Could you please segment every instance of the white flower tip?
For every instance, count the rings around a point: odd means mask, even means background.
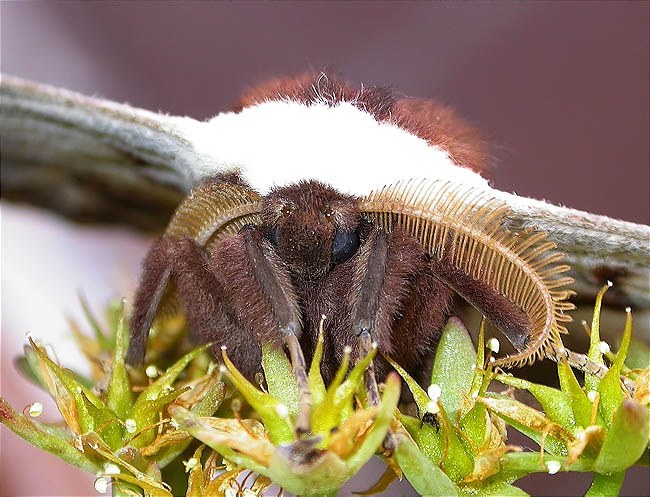
[[[549,474],[555,474],[560,471],[561,467],[561,466],[560,462],[556,461],[547,461],[546,464],[547,469]]]
[[[586,326],[587,326],[587,321],[583,319],[582,321],[581,319],[581,325]]]
[[[321,317],[321,321],[323,321],[327,319],[327,316],[324,314],[322,314]]]
[[[597,393],[597,392],[592,390],[587,393],[587,397],[589,400],[589,401],[593,403],[596,399],[598,394]]]
[[[226,351],[227,350],[227,346],[223,345],[219,348],[223,351]]]
[[[626,307],[625,310],[625,312],[629,314],[630,312],[631,314],[631,307]]]
[[[425,410],[429,413],[434,414],[434,415],[440,412],[440,409],[438,403],[433,401],[429,401],[431,402],[428,402],[425,408]]]
[[[43,407],[42,403],[38,402],[34,402],[29,406],[28,411],[29,415],[32,417],[37,417],[41,415],[43,411]]]
[[[344,351],[343,349],[344,354],[350,354],[352,352],[352,348],[349,346],[345,346]]]
[[[94,483],[94,487],[97,492],[101,494],[105,494],[108,490],[109,485],[111,480],[109,479],[111,478],[104,477],[100,477],[96,479]]]
[[[289,413],[289,411],[286,405],[282,404],[278,404],[277,406],[276,404],[275,410],[278,416],[283,419],[288,417]]]
[[[598,348],[601,354],[605,354],[610,352],[610,347],[608,343],[604,341],[601,341],[598,346]]]
[[[125,421],[125,427],[128,433],[134,433],[137,429],[137,425],[135,420],[133,419],[128,419],[126,420]]]
[[[432,384],[427,388],[427,393],[429,397],[432,401],[436,402],[439,400],[441,393],[441,387],[437,384]]]
[[[492,364],[496,362],[496,359],[494,357],[490,357],[489,360],[490,363]]]
[[[225,374],[227,371],[227,367],[223,364],[219,366],[219,371],[220,373]]]
[[[607,286],[611,288],[613,286],[613,282],[610,280],[607,281]]]
[[[486,342],[486,347],[490,350],[495,353],[498,353],[500,349],[500,343],[498,339],[496,338],[491,338]]]
[[[121,472],[118,466],[112,463],[104,463],[104,473],[107,475],[117,475]]]
[[[186,461],[182,461],[182,462],[185,467],[187,473],[198,465],[198,461],[196,458],[192,457]]]
[[[154,365],[149,365],[145,370],[145,372],[146,376],[150,378],[154,378],[158,376],[159,372],[158,368]]]
[[[379,344],[375,341],[373,341],[371,345],[372,349],[377,349],[378,345]]]

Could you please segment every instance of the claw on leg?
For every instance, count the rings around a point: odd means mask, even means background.
[[[304,356],[297,338],[294,333],[287,333],[284,337],[285,343],[289,352],[293,372],[297,382],[299,391],[299,406],[298,417],[296,423],[296,431],[299,436],[311,432],[311,427],[310,416],[312,404],[311,395],[307,380],[306,367]]]

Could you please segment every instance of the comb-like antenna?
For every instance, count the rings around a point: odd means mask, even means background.
[[[375,223],[389,231],[396,225],[417,237],[438,268],[445,268],[445,281],[465,298],[491,317],[517,349],[518,353],[496,360],[497,365],[521,365],[547,353],[559,344],[559,334],[568,332],[561,323],[572,319],[564,313],[575,306],[566,300],[574,292],[563,288],[572,283],[573,279],[561,275],[570,269],[567,265],[558,263],[564,259],[564,254],[554,251],[556,245],[546,240],[545,233],[532,230],[512,234],[502,223],[508,212],[507,205],[491,197],[488,192],[475,187],[439,180],[409,180],[385,187],[361,200],[359,209]],[[525,314],[527,323],[508,329],[504,325],[509,317],[502,312],[491,311],[484,292],[479,296],[472,296],[472,286],[483,286],[508,301]],[[463,279],[457,286],[451,274]]]

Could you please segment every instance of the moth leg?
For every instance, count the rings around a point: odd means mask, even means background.
[[[163,237],[153,243],[143,262],[143,270],[141,280],[135,298],[130,323],[131,334],[126,362],[130,364],[141,364],[144,359],[146,344],[150,329],[157,312],[170,279],[172,271],[170,263],[170,250],[172,241],[167,238]]]
[[[255,370],[248,367],[254,357],[260,357],[259,347],[255,341],[236,339],[243,334],[228,309],[223,285],[209,269],[207,255],[190,237],[176,238],[165,236],[155,243],[145,259],[142,278],[135,299],[131,322],[131,339],[127,361],[132,364],[141,363],[144,357],[147,336],[154,319],[164,301],[165,291],[170,283],[174,282],[178,296],[183,304],[189,327],[189,333],[195,343],[204,343],[218,340],[235,350],[233,360],[244,365],[244,374],[253,377]],[[246,361],[238,361],[243,357]],[[259,364],[259,360],[253,363]]]
[[[431,268],[435,276],[446,284],[480,312],[503,333],[517,350],[521,352],[526,349],[532,337],[533,324],[523,309],[498,291],[479,281],[453,265],[447,258],[438,259],[432,257]]]
[[[372,349],[380,309],[379,309],[381,293],[384,288],[388,250],[388,246],[384,232],[376,231],[367,242],[360,256],[359,264],[356,269],[355,276],[356,282],[352,285],[359,290],[354,299],[351,315],[352,330],[358,341],[358,350],[357,354],[359,359],[365,357]],[[365,383],[369,404],[376,407],[379,403],[379,395],[373,362],[365,372]]]
[[[224,275],[229,298],[237,309],[238,318],[243,325],[256,331],[260,340],[266,343],[281,342],[287,347],[299,390],[300,402],[296,429],[299,434],[310,432],[311,394],[307,383],[306,362],[298,340],[302,332],[301,314],[294,288],[289,275],[268,241],[264,238],[262,233],[254,228],[244,228],[238,236],[226,241],[217,249],[211,262],[214,271]]]
[[[353,282],[353,287],[359,289],[352,307],[351,318],[352,330],[358,341],[357,346],[357,357],[360,359],[366,356],[376,344],[375,335],[383,310],[380,305],[382,295],[385,291],[388,256],[388,244],[385,233],[381,231],[375,231],[365,245],[360,255],[359,264],[356,269]],[[372,406],[378,406],[380,401],[373,359],[364,375],[368,403]],[[390,453],[394,451],[397,444],[391,429],[383,442],[384,450]]]

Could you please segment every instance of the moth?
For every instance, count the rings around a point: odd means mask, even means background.
[[[0,116],[3,150],[3,196],[40,204],[80,220],[124,222],[140,228],[159,229],[180,202],[162,237],[154,243],[144,262],[142,280],[134,301],[129,362],[142,362],[148,330],[162,310],[183,304],[194,340],[226,347],[235,364],[251,377],[258,369],[261,343],[274,342],[286,345],[307,406],[305,372],[321,325],[326,339],[323,374],[331,377],[347,345],[358,358],[375,345],[421,379],[426,358],[434,351],[439,331],[452,310],[453,297],[457,293],[494,323],[515,347],[515,354],[496,360],[503,367],[531,362],[535,357],[558,354],[558,335],[564,333],[573,292],[589,296],[605,277],[616,280],[612,295],[618,304],[647,310],[650,281],[650,228],[513,195],[492,188],[484,176],[487,170],[484,147],[477,134],[449,109],[431,101],[398,98],[388,87],[354,87],[326,74],[309,74],[294,78],[275,80],[247,92],[233,109],[205,122],[150,112],[6,77],[2,79]],[[389,366],[379,358],[366,379],[371,401],[377,396],[375,379],[384,377]]]

